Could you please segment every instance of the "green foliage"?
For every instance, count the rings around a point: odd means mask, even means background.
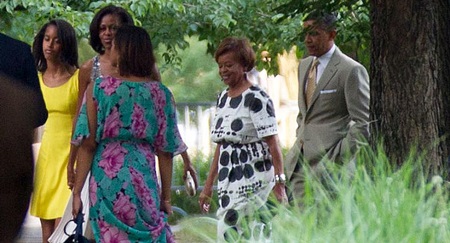
[[[289,49],[294,44],[290,35],[296,28],[296,21],[291,19],[285,21],[281,24],[277,23],[277,14],[272,10],[286,1],[279,1],[271,0],[262,2],[258,0],[243,0],[239,1],[229,0],[224,1],[206,0],[190,0],[189,4],[185,4],[188,13],[186,20],[190,25],[190,30],[196,31],[191,34],[198,34],[200,40],[206,40],[208,44],[208,53],[213,53],[222,39],[228,36],[233,36],[246,37],[250,39],[258,56],[264,50],[269,51],[273,57],[277,54]],[[260,70],[263,66],[271,71],[277,70],[277,65],[276,58],[272,58],[270,62],[263,62],[260,58],[257,64]]]
[[[80,65],[89,59],[90,59],[96,55],[95,51],[93,50],[89,44],[87,39],[86,38],[82,38],[78,43],[79,61],[79,63]]]
[[[284,20],[290,18],[304,18],[311,12],[315,10],[320,10],[337,13],[338,19],[338,34],[336,38],[336,42],[343,51],[362,63],[368,69],[370,65],[370,27],[369,4],[368,0],[356,0],[336,1],[314,0],[305,1],[301,0],[292,0],[274,10],[280,14],[280,20]],[[298,46],[303,47],[303,43],[296,43]],[[300,39],[303,40],[303,35],[299,32]]]
[[[64,18],[73,25],[79,38],[80,64],[96,54],[87,43],[89,24],[96,11],[109,4],[121,6],[128,10],[135,19],[135,23],[147,29],[159,56],[158,61],[163,81],[173,92],[177,102],[214,102],[219,92],[225,88],[219,77],[217,67],[212,55],[222,39],[228,36],[238,36],[250,38],[257,56],[257,70],[266,69],[270,73],[277,73],[278,68],[277,55],[296,46],[297,56],[304,57],[304,51],[301,25],[304,14],[316,7],[328,9],[339,12],[340,21],[337,43],[343,51],[361,62],[368,68],[370,59],[369,54],[369,17],[367,0],[327,1],[270,0],[266,1],[254,0],[189,0],[185,1],[147,0],[91,0],[87,1],[69,0],[52,1],[48,0],[10,0],[0,2],[0,28],[7,34],[31,44],[36,33],[44,23],[53,18]],[[265,61],[260,55],[264,50],[270,54]]]
[[[86,3],[82,4],[83,1],[61,1],[39,0],[24,0],[20,1],[16,0],[10,0],[0,3],[0,14],[2,17],[2,22],[0,22],[0,27],[2,27],[2,31],[7,34],[31,44],[35,34],[40,28],[45,23],[51,19],[58,18],[64,19],[73,25],[79,37],[87,37],[89,23],[93,16],[93,11],[83,11],[88,9]]]
[[[167,85],[172,91],[177,102],[213,102],[216,100],[217,96],[225,87],[218,74],[217,64],[212,56],[206,53],[206,42],[200,42],[194,38],[188,38],[187,40],[191,48],[177,51],[183,57],[181,60],[181,64],[179,68],[167,65],[163,65],[161,68],[163,83]]]
[[[444,181],[441,177],[437,176],[428,181],[422,171],[421,155],[413,151],[403,165],[397,168],[392,167],[381,147],[374,151],[367,148],[358,153],[357,168],[352,179],[342,176],[346,171],[330,166],[331,173],[326,183],[320,182],[307,172],[307,194],[305,199],[306,203],[303,209],[279,206],[278,214],[272,222],[273,230],[273,242],[386,242],[450,242],[449,183]],[[204,217],[193,216],[183,219],[178,225],[183,228],[176,233],[184,237],[181,242],[190,242],[191,238],[197,242],[216,242],[216,237],[212,228],[215,221]]]
[[[208,54],[212,54],[222,39],[228,36],[244,36],[250,39],[258,56],[263,51],[268,51],[271,58],[268,62],[259,58],[257,63],[258,69],[266,68],[271,73],[277,73],[277,55],[296,46],[302,47],[301,26],[303,15],[316,8],[338,11],[342,25],[340,31],[338,43],[343,46],[343,50],[355,56],[368,66],[369,29],[368,6],[368,0],[356,0],[336,1],[314,0],[303,1],[297,0],[224,0],[220,1],[212,0],[105,0],[61,0],[57,1],[49,0],[8,0],[0,2],[0,27],[3,32],[26,42],[31,43],[35,33],[42,24],[52,18],[62,18],[68,20],[75,28],[80,39],[88,37],[88,26],[95,12],[105,5],[112,4],[121,6],[128,10],[133,16],[137,25],[143,26],[151,35],[155,46],[162,46],[166,49],[161,55],[165,63],[179,67],[184,57],[180,51],[189,47],[189,42],[185,40],[185,36],[198,36],[200,40],[206,41]],[[299,52],[299,57],[303,56],[303,52]]]

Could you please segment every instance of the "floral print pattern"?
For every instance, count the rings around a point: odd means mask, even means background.
[[[103,168],[106,175],[110,178],[111,178],[115,177],[123,165],[124,161],[125,155],[128,152],[118,143],[109,143],[103,151],[102,153],[102,157],[103,159],[99,161],[99,166]]]
[[[109,77],[103,77],[95,80],[93,88],[93,97],[97,112],[97,127],[96,134],[89,134],[86,104],[83,105],[78,118],[72,142],[78,145],[88,136],[94,136],[98,144],[94,157],[91,169],[90,188],[90,219],[94,234],[97,242],[175,242],[167,221],[167,215],[160,210],[160,191],[157,178],[155,156],[156,150],[178,154],[187,149],[180,136],[177,126],[175,105],[173,97],[169,90],[159,82],[132,82]]]
[[[106,118],[105,123],[105,129],[103,138],[111,137],[115,137],[119,134],[119,130],[122,125],[123,125],[121,122],[119,113],[117,109],[117,107],[114,107]]]
[[[132,121],[132,130],[136,133],[134,134],[136,138],[145,138],[145,131],[148,124],[145,120],[144,113],[143,115],[144,110],[142,107],[136,104],[135,104],[133,108]]]
[[[108,78],[103,79],[99,86],[103,90],[106,95],[111,96],[115,91],[120,84],[118,81],[117,83],[115,79],[111,77],[106,77]]]

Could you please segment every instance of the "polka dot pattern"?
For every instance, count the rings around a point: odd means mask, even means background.
[[[212,128],[211,135],[212,140],[216,142],[225,141],[236,143],[248,143],[255,142],[266,136],[272,135],[277,133],[277,123],[273,103],[266,93],[255,86],[253,86],[240,95],[232,98],[228,97],[226,90],[221,93],[217,101],[217,109]]]
[[[238,118],[234,120],[233,121],[231,124],[231,129],[236,132],[240,131],[240,129],[241,131],[243,127],[243,123],[241,119]]]
[[[240,104],[242,100],[242,95],[239,95],[239,96],[232,98],[231,97],[230,104],[230,108],[234,109],[238,108],[238,107]]]
[[[226,240],[231,242],[250,241],[264,237],[270,237],[271,227],[265,227],[271,222],[262,222],[260,217],[254,217],[254,213],[260,209],[266,201],[274,185],[272,158],[269,152],[268,146],[261,138],[272,135],[277,133],[275,113],[272,102],[265,92],[256,86],[252,86],[240,95],[233,98],[228,97],[227,91],[223,91],[217,101],[217,108],[212,127],[211,136],[213,141],[219,143],[220,148],[218,175],[218,189],[219,207],[217,212],[218,220],[218,233],[219,241]]]
[[[240,212],[233,209],[227,210],[224,216],[224,219],[221,223],[223,224],[224,230],[220,233],[223,237],[222,241],[231,242],[272,242],[266,240],[271,239],[272,231],[271,233],[272,227],[271,222],[273,218],[274,214],[272,214],[271,209],[267,205],[263,205],[263,206],[257,209],[250,215],[243,215]],[[261,221],[264,217],[266,221]]]

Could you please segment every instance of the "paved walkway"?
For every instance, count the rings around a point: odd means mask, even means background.
[[[41,243],[42,241],[41,234],[41,230],[40,223],[39,219],[35,217],[28,214],[22,227],[22,230],[16,242],[19,243]]]
[[[41,233],[41,229],[40,220],[36,217],[27,214],[27,216],[22,227],[21,233],[19,235],[16,241],[16,243],[42,243]],[[180,230],[180,227],[176,225],[172,226],[171,227],[172,231],[175,233]]]

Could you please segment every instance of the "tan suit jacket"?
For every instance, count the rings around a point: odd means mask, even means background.
[[[306,108],[304,90],[309,70],[313,61],[313,57],[306,58],[301,61],[298,74],[299,86],[298,102],[299,112],[297,119],[298,127],[296,133],[297,138],[294,145],[287,155],[285,161],[287,179],[291,177],[297,163],[301,162],[298,158],[303,150],[303,158],[311,164],[317,163],[324,158],[337,162],[348,152],[355,153],[358,142],[369,137],[369,105],[370,101],[369,78],[366,69],[360,64],[344,54],[337,47],[318,82],[309,108]]]

